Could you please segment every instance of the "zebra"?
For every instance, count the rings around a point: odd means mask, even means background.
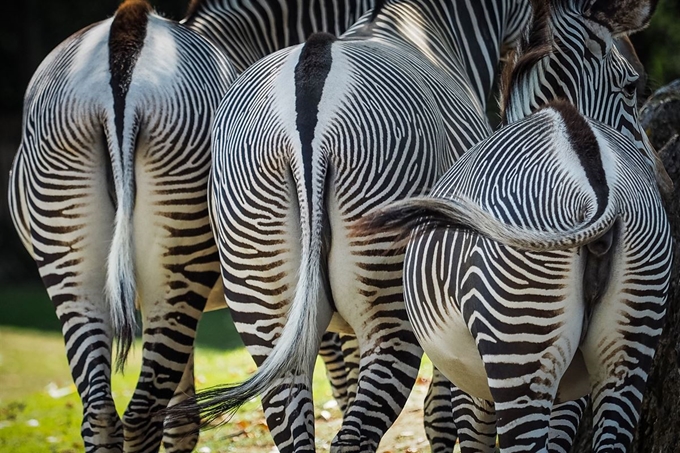
[[[194,393],[192,341],[210,289],[219,276],[219,262],[209,225],[206,195],[209,166],[209,126],[216,104],[239,72],[223,53],[233,30],[209,15],[227,16],[245,5],[207,0],[193,2],[183,26],[158,17],[144,1],[126,1],[111,20],[97,23],[75,34],[51,53],[35,74],[26,94],[23,139],[13,165],[9,195],[13,221],[22,241],[36,261],[62,324],[72,375],[84,405],[82,435],[87,451],[122,451],[124,431],[126,451],[157,450],[162,435],[166,451],[190,451],[196,443],[197,414],[175,424],[152,421],[151,414]],[[114,409],[110,388],[111,336],[119,338],[118,363],[121,369],[133,336],[135,292],[144,323],[143,372],[122,423]],[[295,34],[273,44],[276,49],[328,25],[333,20],[325,15],[322,22],[313,16],[296,28]],[[345,21],[369,8],[368,1],[324,2]],[[280,29],[286,25],[283,17],[266,17],[273,27]],[[264,12],[274,5],[274,0],[261,0],[258,5]],[[301,9],[298,3],[289,1],[278,8]],[[205,40],[221,36],[220,46]],[[238,42],[230,42],[232,50],[240,48]],[[253,23],[251,37],[260,31]],[[208,29],[213,34],[200,38]]]
[[[554,401],[569,401],[589,393],[593,404],[594,451],[626,451],[633,438],[647,376],[663,322],[672,260],[671,236],[660,193],[669,184],[638,122],[635,95],[636,73],[614,47],[612,37],[637,31],[648,23],[657,2],[618,0],[607,3],[559,0],[547,3],[533,0],[533,22],[520,47],[521,55],[505,78],[504,114],[508,125],[466,153],[439,181],[429,196],[404,200],[364,218],[364,230],[393,227],[410,234],[404,264],[404,288],[407,311],[417,338],[435,365],[462,390],[495,403],[501,451],[547,451],[550,415]]]
[[[319,350],[319,340],[335,308],[356,335],[361,349],[360,370],[356,393],[345,414],[342,428],[332,443],[334,451],[374,451],[383,435],[405,403],[416,376],[422,352],[409,327],[401,295],[401,254],[382,256],[391,240],[364,241],[353,236],[352,227],[371,208],[425,191],[467,149],[491,133],[484,108],[491,88],[502,45],[514,42],[528,17],[529,3],[519,0],[452,1],[387,1],[377,6],[369,18],[338,39],[322,33],[312,35],[304,45],[277,52],[253,64],[238,78],[219,107],[213,129],[212,216],[221,261],[224,290],[236,326],[260,370],[243,386],[205,392],[197,400],[206,422],[261,393],[268,425],[280,451],[308,451],[314,449],[310,380],[312,360]],[[198,406],[187,404],[181,407],[192,412]],[[180,405],[168,412],[182,414]]]
[[[191,427],[198,425],[197,413],[176,424],[150,415],[193,394],[193,344],[196,327],[211,287],[220,274],[216,249],[207,218],[207,184],[210,161],[210,123],[219,100],[236,76],[236,71],[216,46],[187,28],[157,15],[145,0],[129,0],[120,5],[113,18],[92,25],[74,34],[49,54],[34,74],[25,94],[21,143],[11,170],[9,197],[12,219],[24,245],[34,259],[62,326],[70,370],[84,407],[81,431],[86,451],[134,452],[157,451],[162,441],[167,451],[191,451],[198,440]],[[118,342],[117,365],[121,370],[132,343],[136,323],[135,302],[142,315],[142,370],[134,393],[121,422],[115,408],[110,385],[113,337]]]
[[[338,36],[345,32],[373,7],[374,0],[327,0],[319,1],[295,0],[191,0],[186,16],[181,23],[204,36],[220,47],[240,73],[261,58],[283,48],[304,42],[312,32],[328,32]]]

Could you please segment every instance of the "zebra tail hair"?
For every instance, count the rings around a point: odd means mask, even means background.
[[[116,366],[117,371],[123,371],[126,359],[132,345],[136,328],[136,311],[135,306],[136,288],[133,231],[132,221],[135,195],[134,183],[134,159],[136,130],[128,135],[133,138],[122,147],[109,146],[115,193],[115,202],[116,208],[112,239],[107,259],[107,266],[105,292],[109,307],[114,337],[117,345]]]
[[[364,234],[376,233],[380,231],[398,231],[398,240],[408,239],[412,233],[419,235],[435,229],[451,227],[471,230],[507,246],[536,252],[568,249],[580,247],[596,240],[609,231],[618,217],[610,194],[606,207],[599,216],[585,220],[569,230],[563,231],[541,231],[507,224],[493,216],[471,200],[461,197],[447,199],[430,197],[416,197],[398,201],[368,214],[355,227]]]
[[[111,24],[108,43],[110,82],[113,103],[106,114],[105,128],[109,152],[115,197],[116,210],[113,235],[107,261],[106,295],[109,303],[113,331],[117,346],[116,369],[122,371],[134,338],[136,327],[135,297],[136,293],[134,250],[132,221],[135,198],[135,182],[134,165],[137,133],[140,127],[139,119],[127,103],[133,70],[138,60],[145,39],[148,17],[152,12],[151,6],[144,0],[127,0],[120,5]]]

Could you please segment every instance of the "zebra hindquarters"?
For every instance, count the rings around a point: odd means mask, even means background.
[[[108,192],[106,164],[108,157],[103,137],[95,132],[96,128],[87,115],[70,125],[69,133],[60,137],[60,142],[37,120],[31,143],[41,143],[39,147],[22,147],[15,163],[25,167],[21,169],[15,167],[13,174],[27,176],[20,182],[20,190],[13,189],[12,196],[19,205],[28,207],[26,211],[15,212],[15,215],[28,215],[20,223],[28,227],[32,252],[41,277],[61,323],[70,371],[83,405],[81,432],[86,452],[123,452],[123,427],[115,407],[111,391],[112,326],[105,291],[106,274],[101,270],[108,256],[115,211]]]
[[[473,253],[468,268],[470,272],[461,283],[461,299],[471,297],[463,305],[461,311],[475,339],[484,364],[497,415],[497,428],[502,451],[547,451],[550,431],[550,416],[560,382],[576,353],[581,335],[584,309],[582,298],[581,280],[583,265],[581,258],[574,251],[537,254],[519,252],[487,240],[482,240],[480,254]]]
[[[582,265],[577,253],[559,252],[540,255],[515,251],[471,233],[447,229],[437,229],[417,237],[409,244],[405,261],[404,280],[407,309],[418,339],[433,363],[459,388],[473,397],[494,401],[500,444],[503,451],[546,451],[549,434],[550,413],[560,381],[578,348],[583,311],[580,295],[580,276]]]
[[[403,302],[402,273],[403,253],[394,254],[388,251],[393,241],[393,237],[354,237],[353,221],[341,212],[336,191],[339,185],[335,185],[329,197],[328,212],[333,233],[328,255],[329,281],[337,310],[355,332],[360,350],[359,372],[355,396],[345,414],[342,427],[332,442],[331,452],[367,452],[377,450],[380,440],[396,419],[405,405],[417,377],[422,351],[415,338],[407,318]]]
[[[142,317],[142,368],[136,388],[124,416],[126,451],[149,451],[159,447],[162,438],[164,421],[152,414],[167,407],[190,365],[197,326],[211,289],[219,274],[219,264],[207,214],[207,181],[209,170],[209,154],[206,142],[196,142],[195,147],[169,149],[165,145],[169,139],[157,131],[175,132],[169,125],[176,123],[162,116],[167,123],[154,124],[153,119],[146,120],[148,128],[141,131],[137,140],[135,171],[136,200],[133,217],[133,240],[138,302]],[[167,451],[191,451],[198,437],[196,432],[186,437],[168,437]],[[198,413],[188,418],[186,424],[197,428]],[[175,170],[181,164],[182,172]]]
[[[658,195],[650,185],[637,182],[634,177],[630,177],[630,195],[625,200],[627,206],[622,217],[623,222],[615,239],[611,274],[606,292],[593,309],[587,334],[581,347],[587,368],[591,378],[594,434],[593,452],[626,451],[631,443],[639,417],[642,399],[657,343],[663,324],[672,257],[672,240],[667,220]]]

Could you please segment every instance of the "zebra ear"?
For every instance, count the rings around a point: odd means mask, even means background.
[[[609,29],[614,36],[627,35],[642,29],[647,26],[659,0],[591,0],[584,14],[585,17],[601,24]]]

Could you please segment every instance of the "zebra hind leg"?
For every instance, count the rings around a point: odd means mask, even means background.
[[[57,305],[58,295],[50,294],[57,307],[58,316],[61,321],[70,369],[83,405],[83,414],[81,433],[86,453],[122,453],[124,440],[122,422],[116,410],[111,391],[111,332],[107,313],[96,304],[72,302],[62,302]]]
[[[461,453],[493,453],[496,448],[496,414],[493,403],[477,398],[471,396],[451,384],[451,389],[453,413],[453,418],[457,429]]]
[[[189,453],[193,451],[198,441],[199,436],[198,431],[200,423],[200,415],[197,411],[193,417],[189,416],[181,420],[175,420],[171,422],[165,419],[163,429],[163,438],[162,442],[166,453]],[[194,374],[194,354],[192,353],[181,380],[175,391],[173,396],[168,405],[170,407],[179,403],[195,395]]]
[[[326,373],[329,380],[333,396],[337,403],[340,409],[344,413],[348,404],[348,392],[347,379],[348,371],[346,367],[342,349],[342,344],[340,338],[340,334],[333,332],[326,332],[322,337],[319,353],[324,362],[326,369]]]
[[[422,352],[409,328],[400,323],[395,323],[381,329],[369,329],[369,331],[380,332],[380,338],[365,339],[359,338],[359,342],[362,346],[359,376],[356,395],[345,415],[342,428],[333,440],[331,446],[332,453],[366,452],[376,451],[382,437],[396,419],[404,406],[417,377]]]
[[[452,396],[452,384],[437,368],[433,366],[433,375],[424,402],[424,429],[431,448],[432,453],[451,453],[455,446],[457,438],[457,433],[456,426],[453,419]]]
[[[356,335],[342,333],[340,336],[341,347],[347,375],[346,379],[347,391],[347,401],[348,407],[352,405],[356,396],[358,383],[361,357],[358,341]]]
[[[579,425],[588,402],[587,396],[574,401],[569,401],[561,403],[555,404],[552,410],[550,422],[550,429],[548,451],[551,453],[570,453]]]
[[[26,192],[30,197],[39,194],[36,200],[32,200],[28,205],[40,204],[42,212],[30,214],[30,235],[33,252],[40,274],[60,320],[71,374],[83,405],[81,432],[86,453],[119,453],[123,451],[123,427],[115,407],[111,390],[111,355],[113,334],[108,304],[104,294],[106,276],[100,265],[106,262],[114,214],[108,195],[103,172],[95,171],[104,167],[97,162],[102,153],[93,152],[88,148],[77,165],[88,165],[95,170],[86,177],[79,172],[79,168],[45,169],[48,175],[78,175],[76,187],[65,186],[54,192],[60,195],[54,199],[36,181],[30,180],[31,189]],[[75,214],[64,215],[66,203],[72,203]],[[59,183],[64,183],[68,178],[60,178]],[[16,196],[19,192],[15,191],[10,196]],[[97,149],[96,142],[91,149]]]

